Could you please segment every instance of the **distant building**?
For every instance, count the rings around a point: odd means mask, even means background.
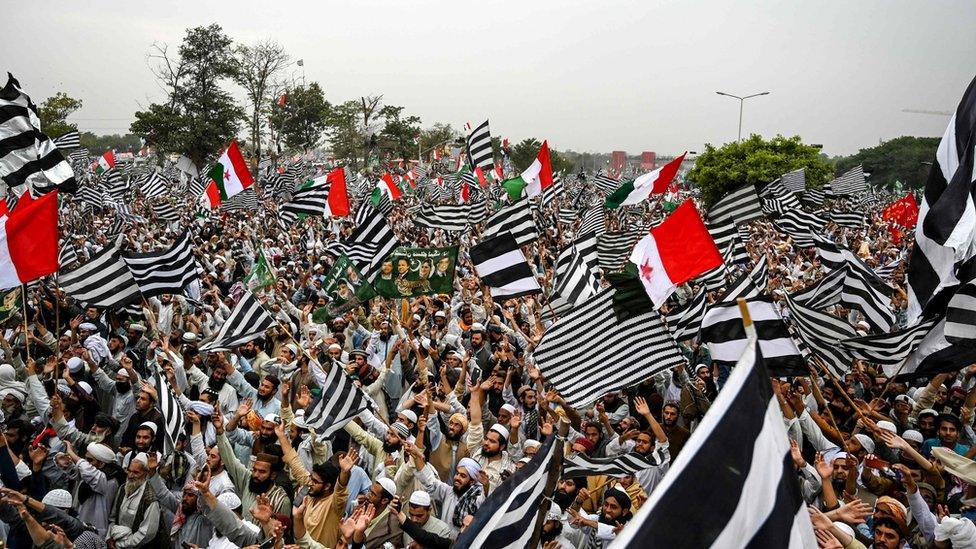
[[[642,169],[648,171],[656,169],[656,153],[652,151],[645,151],[641,153],[640,161],[640,165]]]
[[[625,151],[614,151],[611,153],[610,172],[614,174],[618,174],[622,172],[627,163],[627,155]]]

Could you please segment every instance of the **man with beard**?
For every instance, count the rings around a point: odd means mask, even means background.
[[[364,468],[375,478],[382,476],[385,470],[387,478],[394,478],[397,469],[404,463],[405,457],[402,451],[402,442],[410,437],[409,429],[402,423],[396,422],[391,425],[383,439],[370,434],[355,421],[350,421],[343,427],[353,440],[360,445],[361,449],[372,456],[372,465],[364,464]],[[387,466],[387,458],[393,456],[393,465]]]
[[[677,456],[690,437],[690,431],[679,425],[680,411],[678,404],[674,402],[669,402],[664,404],[661,411],[663,431],[669,443],[669,452],[673,459]],[[642,408],[638,406],[635,400],[635,406],[640,414],[646,419],[650,414],[644,415]],[[643,408],[647,408],[646,400],[643,406]]]
[[[383,320],[379,325],[378,329],[371,334],[369,344],[367,348],[367,353],[381,358],[389,356],[394,347],[396,347],[400,337],[394,332],[393,327],[389,321]],[[390,370],[383,385],[384,390],[393,403],[398,401],[403,393],[403,373],[400,352],[393,355],[392,361],[389,366]],[[359,365],[357,353],[350,349],[350,354]],[[362,356],[364,364],[367,356]]]
[[[283,428],[277,428],[276,434],[284,449],[284,460],[290,467],[291,474],[298,485],[309,485],[309,490],[304,502],[303,524],[308,534],[316,541],[327,547],[335,547],[338,541],[339,526],[349,495],[348,484],[352,468],[358,460],[358,454],[354,449],[339,458],[337,467],[332,461],[314,465],[310,473],[306,470],[297,453],[286,436]]]
[[[129,325],[126,333],[125,352],[132,352],[139,356],[146,356],[150,342],[145,337],[146,327],[139,323],[133,323]]]
[[[229,439],[240,450],[235,453],[243,462],[249,461],[251,456],[261,453],[276,455],[281,455],[282,451],[278,444],[278,440],[275,434],[276,427],[282,423],[280,416],[271,413],[257,419],[259,426],[256,432],[237,427],[242,422],[248,423],[245,419],[251,414],[251,401],[247,398],[239,406],[234,416],[224,429]]]
[[[128,547],[142,547],[155,546],[157,542],[156,537],[164,535],[163,531],[160,508],[156,493],[146,481],[148,474],[148,456],[144,453],[139,453],[129,464],[124,490],[117,495],[113,507],[107,539],[109,549]]]
[[[182,298],[175,298],[170,294],[164,294],[157,298],[154,297],[149,299],[150,306],[156,309],[156,324],[158,331],[167,336],[173,331],[173,327],[181,324],[181,313],[182,307],[180,302]]]
[[[630,497],[624,492],[615,488],[610,488],[604,494],[604,502],[599,514],[588,514],[579,511],[575,505],[568,510],[571,517],[570,525],[582,531],[580,533],[588,548],[596,548],[601,549],[608,546],[615,538],[616,532],[632,518]],[[581,492],[581,496],[587,495]]]
[[[254,412],[261,417],[271,414],[279,415],[281,410],[281,401],[276,397],[280,383],[279,378],[273,374],[266,375],[260,382],[257,389],[248,384],[241,372],[233,367],[228,361],[224,365],[227,375],[225,380],[237,391],[239,398],[252,399]]]
[[[186,543],[202,547],[206,547],[214,532],[213,526],[209,519],[201,512],[198,506],[199,494],[194,482],[189,482],[184,486],[181,499],[170,496],[169,498],[159,490],[164,488],[163,482],[158,482],[159,475],[152,475],[149,481],[151,486],[160,497],[161,506],[165,507],[168,499],[178,503],[171,521],[163,521],[172,525],[169,531],[172,547],[184,547]]]
[[[260,377],[266,373],[262,370],[263,365],[272,358],[264,351],[263,345],[264,345],[263,339],[258,339],[246,343],[238,349],[238,353],[246,360],[250,366],[251,370],[256,372]]]
[[[410,446],[413,467],[418,471],[418,476],[423,487],[430,495],[432,499],[440,504],[440,519],[448,525],[454,538],[461,532],[465,516],[474,514],[485,499],[485,492],[481,479],[482,468],[477,462],[469,457],[462,458],[458,463],[452,484],[447,484],[439,479],[435,470],[425,462],[422,451],[415,446]]]
[[[135,456],[141,453],[147,454],[154,453],[153,444],[156,437],[156,431],[157,427],[155,423],[147,421],[139,425],[135,433],[133,448],[121,447],[120,452],[122,456],[122,465],[123,469],[128,469],[131,462]]]
[[[486,341],[485,327],[479,323],[474,323],[470,330],[470,339],[466,347],[470,357],[474,359],[477,366],[480,369],[482,381],[488,379],[492,371],[490,367],[492,356],[491,350]]]
[[[157,425],[156,432],[162,432],[165,428],[165,422],[161,413],[155,406],[158,399],[156,389],[147,383],[143,382],[135,398],[135,411],[129,419],[126,429],[122,433],[119,444],[120,448],[134,448],[136,431],[146,422],[151,422]],[[163,437],[157,437],[152,446],[153,451],[163,451]]]
[[[409,506],[407,513],[401,511],[398,517],[404,532],[403,541],[404,546],[411,549],[418,549],[428,547],[433,549],[450,548],[453,541],[451,529],[441,520],[432,516],[432,501],[430,495],[426,491],[418,490],[413,492],[408,500]]]
[[[218,401],[223,412],[229,414],[233,413],[239,405],[238,394],[234,387],[227,383],[227,370],[222,363],[227,363],[227,359],[223,353],[211,354],[210,359],[212,371],[207,383],[207,387],[218,394]]]
[[[580,491],[586,484],[586,477],[569,477],[560,480],[557,485],[556,491],[553,496],[553,501],[558,505],[560,510],[564,512],[574,503]]]
[[[86,458],[82,458],[74,452],[72,443],[65,441],[66,454],[77,467],[80,480],[76,483],[73,495],[73,501],[77,502],[78,519],[95,527],[101,537],[108,533],[111,506],[119,487],[124,480],[124,471],[117,465],[115,451],[103,444],[88,444],[86,448]]]
[[[217,435],[217,444],[219,455],[234,486],[242,501],[245,516],[255,507],[258,494],[267,497],[274,512],[290,516],[291,510],[291,504],[290,499],[282,487],[274,484],[278,474],[277,465],[281,462],[277,456],[266,454],[257,454],[249,471],[236,456],[229,440],[224,432],[224,425],[222,413],[216,409],[211,419]]]
[[[503,471],[514,469],[514,465],[507,450],[508,445],[509,433],[505,427],[498,424],[493,425],[486,433],[482,421],[482,400],[485,390],[489,388],[493,381],[490,380],[480,384],[474,384],[471,391],[470,410],[470,422],[466,438],[466,444],[471,457],[485,473],[492,486],[497,486],[502,480],[501,475]]]
[[[650,412],[648,404],[644,398],[636,397],[634,401],[636,411],[647,420],[650,426],[650,432],[633,430],[628,430],[607,445],[607,456],[618,455],[632,451],[648,461],[657,465],[638,471],[635,475],[639,483],[646,493],[650,494],[666,473],[673,458],[670,453],[671,444],[666,427],[662,426]],[[672,406],[665,405],[665,410],[671,409],[676,427],[677,417],[677,410]],[[662,417],[668,417],[662,413]],[[621,423],[629,423],[629,420]]]
[[[455,477],[457,463],[463,458],[469,456],[467,444],[462,443],[462,438],[468,429],[468,418],[462,413],[455,413],[448,419],[447,428],[436,447],[430,451],[429,462],[435,470],[442,481],[446,482]]]
[[[925,440],[936,438],[938,433],[938,424],[939,414],[936,410],[929,408],[920,411],[917,417],[918,431],[921,432]]]

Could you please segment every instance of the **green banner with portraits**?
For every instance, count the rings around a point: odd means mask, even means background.
[[[397,248],[383,261],[378,275],[372,281],[376,292],[383,297],[392,298],[411,297],[435,294],[453,294],[454,278],[458,252],[458,246],[436,248]]]
[[[343,313],[359,306],[376,295],[374,288],[367,282],[357,267],[345,255],[341,255],[326,276],[322,286],[330,299],[327,310],[330,315],[335,315]]]

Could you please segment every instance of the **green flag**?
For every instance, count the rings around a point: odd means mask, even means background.
[[[501,185],[505,188],[512,202],[517,201],[522,195],[527,183],[523,180],[521,176],[517,176],[517,177],[503,181]]]
[[[381,264],[380,272],[372,282],[377,294],[389,298],[414,297],[422,295],[441,294],[451,294],[454,290],[455,269],[458,255],[458,246],[426,248],[412,248],[400,247],[394,250]]]
[[[17,287],[9,290],[0,292],[0,323],[4,322],[11,318],[19,309],[23,304],[20,297],[21,293],[21,288]]]
[[[343,313],[367,302],[377,295],[372,286],[367,282],[358,268],[347,256],[341,255],[323,280],[322,287],[328,296],[330,301],[327,310],[328,314],[334,315]]]
[[[264,289],[275,284],[275,276],[262,250],[259,250],[258,258],[254,266],[244,279],[244,283],[249,291],[254,291]]]

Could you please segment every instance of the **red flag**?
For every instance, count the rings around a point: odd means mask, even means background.
[[[882,215],[883,219],[901,226],[907,229],[911,229],[915,227],[918,217],[918,207],[914,197],[910,192],[906,196],[893,203],[883,210]]]
[[[488,184],[488,182],[483,171],[481,167],[476,167],[475,172],[479,179],[480,185],[482,187],[486,187]]]
[[[286,94],[282,94],[277,100],[277,104],[282,107],[285,106],[287,100],[287,96]]]

